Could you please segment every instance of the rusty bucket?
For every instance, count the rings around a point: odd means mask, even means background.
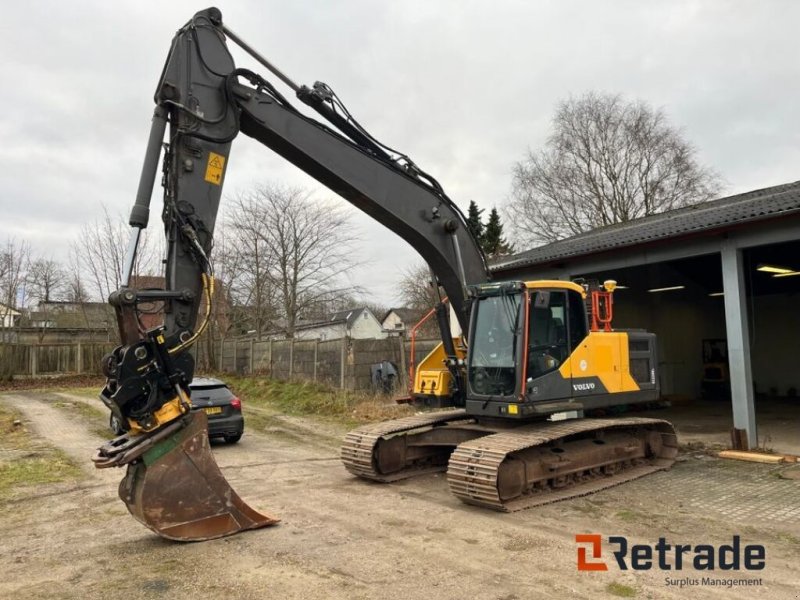
[[[202,541],[231,535],[241,531],[273,525],[280,520],[254,510],[243,501],[224,478],[212,454],[208,439],[206,414],[200,410],[187,415],[189,423],[172,435],[159,440],[144,452],[139,459],[127,464],[127,472],[119,487],[119,495],[132,515],[143,524],[164,538],[181,541]]]

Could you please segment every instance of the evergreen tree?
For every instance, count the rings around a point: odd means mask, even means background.
[[[484,251],[488,256],[493,257],[510,254],[514,252],[513,245],[509,244],[503,236],[503,228],[498,211],[494,207],[491,212],[482,237],[481,244]]]
[[[482,214],[485,209],[479,209],[475,201],[471,199],[468,210],[467,222],[470,231],[479,244],[482,245],[482,241],[484,234],[484,225],[482,221]]]

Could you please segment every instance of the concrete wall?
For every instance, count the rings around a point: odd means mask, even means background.
[[[726,338],[723,297],[701,297],[681,291],[648,294],[644,293],[636,294],[623,290],[616,293],[614,325],[618,328],[643,328],[657,334],[661,372],[662,393],[699,396],[702,374],[702,338]],[[795,295],[770,295],[749,298],[749,315],[753,377],[757,393],[785,395],[793,387],[800,396],[800,369],[796,363],[800,354],[800,313]]]
[[[684,395],[699,398],[702,375],[702,340],[706,338],[725,338],[724,310],[722,297],[711,298],[692,294],[684,290],[660,293],[634,292],[630,290],[622,290],[615,293],[614,328],[641,328],[657,334],[658,343],[660,382],[663,395]]]
[[[100,374],[100,363],[103,356],[111,351],[115,345],[107,343],[84,343],[70,344],[12,344],[0,343],[0,372],[12,374],[18,376],[28,376],[32,377],[63,374]]]
[[[797,295],[782,294],[755,297],[752,301],[753,309],[750,315],[750,332],[752,371],[756,391],[760,393],[776,393],[783,396],[793,387],[800,396],[800,315]]]

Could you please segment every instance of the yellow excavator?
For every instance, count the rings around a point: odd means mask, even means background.
[[[216,218],[233,140],[241,133],[254,138],[409,242],[426,261],[449,301],[436,306],[442,343],[417,366],[412,397],[419,405],[435,409],[414,416],[358,428],[346,435],[340,454],[347,470],[360,477],[385,482],[445,469],[450,490],[462,501],[497,510],[510,511],[595,491],[672,465],[678,445],[673,427],[666,421],[633,417],[609,419],[580,418],[586,410],[654,401],[659,397],[655,337],[643,331],[613,331],[611,325],[614,282],[494,281],[463,214],[437,181],[405,155],[381,143],[362,127],[328,85],[318,82],[310,87],[297,84],[224,25],[219,9],[211,8],[196,13],[175,35],[155,93],[155,109],[135,203],[130,218],[132,230],[124,264],[123,285],[109,299],[116,312],[122,343],[102,361],[107,381],[100,397],[127,432],[101,446],[94,457],[97,468],[127,467],[118,492],[133,516],[164,538],[186,541],[210,539],[277,523],[277,518],[253,510],[234,492],[217,467],[209,447],[204,412],[191,410],[190,384],[195,370],[190,348],[207,327],[214,291],[213,265],[210,257]],[[149,205],[159,164],[163,169],[164,207],[162,216],[167,242],[165,290],[138,290],[128,286],[142,230],[149,224]],[[300,112],[270,81],[252,71],[236,67],[226,46],[230,39],[293,91],[296,98],[323,118],[319,121]],[[142,325],[140,305],[151,307],[155,301],[164,305],[164,325],[148,330]]]

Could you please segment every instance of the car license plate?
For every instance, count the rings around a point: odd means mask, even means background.
[[[218,414],[222,413],[222,408],[220,407],[208,407],[204,409],[207,414],[210,415]]]

